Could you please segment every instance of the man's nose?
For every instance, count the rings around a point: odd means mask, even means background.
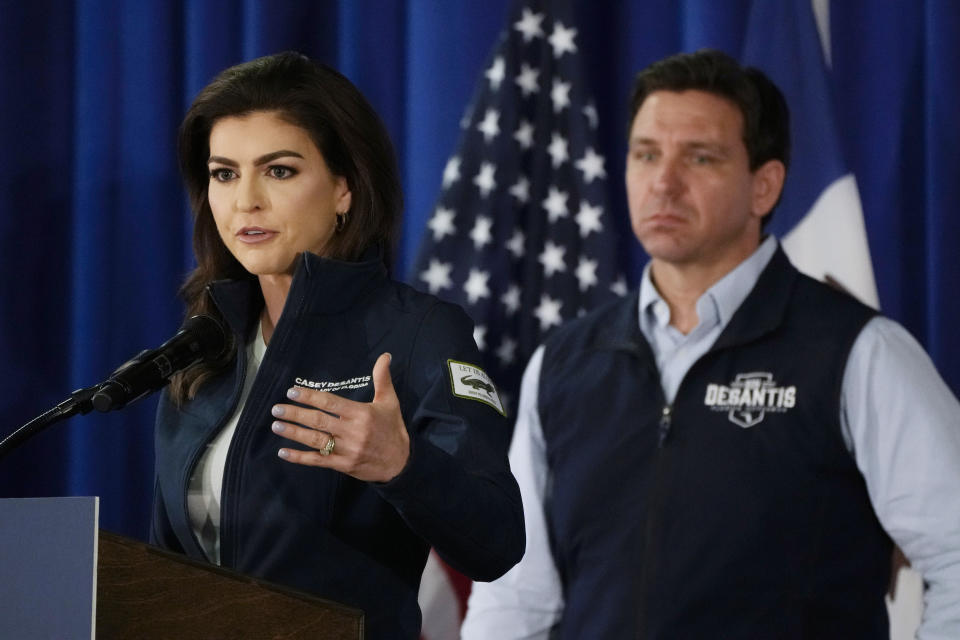
[[[657,193],[668,194],[673,194],[681,192],[684,187],[682,168],[679,159],[669,158],[663,158],[656,170],[656,174],[653,183],[653,188]]]

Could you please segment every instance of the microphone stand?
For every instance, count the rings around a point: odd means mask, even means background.
[[[0,442],[0,459],[28,439],[51,424],[78,414],[85,415],[94,409],[103,412],[119,409],[165,386],[173,374],[207,358],[216,357],[225,349],[226,337],[220,324],[209,316],[195,315],[188,319],[177,333],[157,349],[142,351],[117,369],[101,384],[76,390],[65,400],[20,428]]]
[[[85,415],[93,409],[92,399],[101,385],[78,389],[71,394],[69,398],[27,423],[12,433],[0,442],[0,459],[4,458],[8,453],[34,435],[52,424],[78,414]]]

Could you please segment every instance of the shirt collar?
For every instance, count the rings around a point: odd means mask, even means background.
[[[715,310],[721,327],[725,327],[752,289],[777,249],[778,243],[774,235],[768,235],[751,255],[713,285],[698,299],[697,309],[700,316],[711,308]],[[641,328],[648,322],[663,328],[669,323],[670,318],[669,307],[652,281],[650,261],[644,268],[640,285],[639,298],[639,313]]]

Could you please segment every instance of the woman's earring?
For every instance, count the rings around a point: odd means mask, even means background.
[[[347,212],[337,212],[336,215],[335,230],[339,232],[344,228],[346,222],[347,216]]]

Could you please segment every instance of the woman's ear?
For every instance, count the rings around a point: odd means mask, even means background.
[[[337,176],[336,205],[335,212],[346,212],[350,210],[352,202],[352,195],[345,177]]]

